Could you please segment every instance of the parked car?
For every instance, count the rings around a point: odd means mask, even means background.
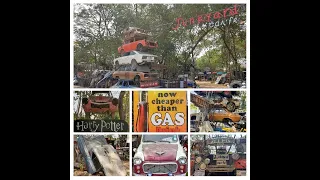
[[[215,108],[209,112],[209,120],[214,121],[222,122],[226,123],[235,122],[239,122],[241,118],[242,117],[238,114],[230,112],[227,109],[223,108]]]
[[[137,71],[138,64],[139,65],[148,64],[151,68],[151,63],[157,62],[157,60],[158,56],[150,54],[150,53],[138,51],[132,51],[130,52],[129,52],[124,56],[114,59],[115,70],[117,71],[119,69],[120,65],[131,65],[131,70],[133,71]]]
[[[133,158],[133,174],[136,176],[185,176],[187,171],[187,156],[185,151],[183,147],[179,142],[180,142],[178,135],[173,134],[171,135],[142,135],[141,142],[137,149],[134,150],[135,154]]]

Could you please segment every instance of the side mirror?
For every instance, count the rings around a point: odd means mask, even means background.
[[[135,152],[136,154],[137,148],[133,148],[133,152]]]

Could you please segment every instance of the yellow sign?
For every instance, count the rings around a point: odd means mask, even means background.
[[[187,132],[187,95],[186,91],[148,91],[148,131],[151,132]]]

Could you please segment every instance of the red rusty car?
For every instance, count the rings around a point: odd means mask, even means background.
[[[110,113],[112,118],[114,117],[116,111],[117,113],[118,109],[118,99],[113,97],[111,94],[112,93],[107,93],[107,95],[93,95],[88,98],[82,98],[82,104],[83,108],[86,113]]]

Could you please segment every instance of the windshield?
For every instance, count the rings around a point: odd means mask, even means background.
[[[178,139],[177,135],[144,135],[142,139],[143,142],[163,142],[174,143],[178,141]]]

